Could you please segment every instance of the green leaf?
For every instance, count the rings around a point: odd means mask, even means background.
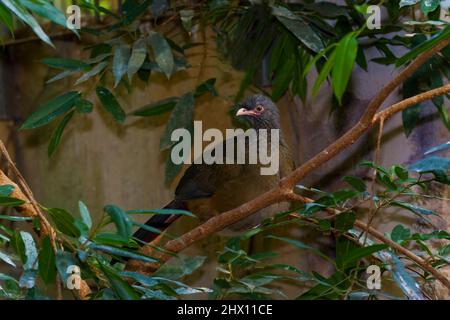
[[[11,281],[15,283],[18,283],[18,281],[14,278],[8,275],[1,273],[0,274],[0,281]]]
[[[12,13],[0,2],[0,20],[8,29],[11,33],[12,35],[14,31],[14,21]]]
[[[359,195],[359,192],[354,191],[352,190],[342,189],[334,192],[331,195],[333,199],[333,201],[337,204],[342,203],[346,201]]]
[[[126,245],[124,246],[129,246],[138,245],[131,239],[125,239],[121,236],[117,234],[113,233],[105,232],[103,233],[98,233],[93,237],[93,241],[97,243],[102,244],[116,246],[121,246]],[[130,245],[131,242],[134,245]]]
[[[409,299],[414,300],[426,300],[422,293],[421,289],[418,283],[414,279],[407,271],[402,261],[393,253],[389,252],[388,254],[390,255],[393,263],[392,266],[392,271],[393,277],[397,284],[403,292]]]
[[[347,87],[348,82],[352,73],[357,53],[358,47],[358,43],[356,39],[356,35],[354,33],[350,33],[341,40],[338,44],[335,50],[335,56],[334,63],[332,71],[332,84],[334,93],[340,105],[342,104],[342,97]]]
[[[86,237],[90,236],[89,235],[89,229],[85,223],[81,220],[76,218],[74,223],[77,228],[80,232],[81,236]]]
[[[421,11],[425,14],[432,12],[437,9],[440,3],[440,0],[421,0]]]
[[[318,35],[302,17],[295,14],[288,9],[284,7],[280,6],[271,6],[272,10],[272,14],[285,26],[294,36],[308,48],[317,53],[324,49],[323,44],[321,39]]]
[[[312,97],[316,97],[322,83],[325,81],[332,69],[336,58],[336,50],[334,50],[330,55],[328,59],[320,71],[314,83],[312,91]]]
[[[114,87],[118,87],[117,86],[120,82],[123,76],[127,72],[128,62],[130,57],[131,49],[128,45],[120,45],[116,47],[115,46],[114,53],[112,71],[113,73],[115,82],[114,83]]]
[[[50,238],[47,236],[42,239],[39,254],[39,274],[45,283],[48,284],[54,282],[56,274],[55,255],[51,243]]]
[[[169,287],[165,286],[164,287],[165,291],[169,291],[169,293],[166,293],[161,290],[152,290],[148,288],[140,286],[134,285],[133,288],[140,290],[143,294],[144,295],[140,298],[143,300],[149,299],[158,300],[177,300],[176,296],[175,298],[176,292]],[[161,284],[160,287],[162,286]]]
[[[319,221],[319,230],[322,231],[327,231],[331,229],[331,222],[329,220],[323,219]]]
[[[396,60],[396,67],[402,66],[402,65],[418,56],[420,54],[435,46],[438,43],[446,39],[450,36],[450,25],[447,25],[447,26],[435,35],[426,41],[423,42],[417,46],[413,49],[409,51],[404,55]]]
[[[133,221],[133,225],[138,226],[138,227],[143,229],[152,233],[159,234],[163,233],[158,228],[150,226],[136,222]],[[166,236],[168,235],[166,234],[165,234]]]
[[[163,113],[171,111],[176,105],[180,98],[176,97],[169,97],[171,98],[164,99],[144,106],[132,112],[133,115],[138,116],[152,116],[159,115]]]
[[[450,148],[450,141],[447,141],[447,142],[433,147],[427,150],[424,154],[425,155],[427,155],[436,152],[444,150],[448,148]]]
[[[12,236],[11,235],[10,244],[11,246],[19,257],[23,264],[25,264],[27,259],[26,257],[25,250],[25,246],[22,238],[19,231],[16,230]]]
[[[123,13],[124,17],[123,20],[123,24],[126,25],[130,24],[138,17],[145,12],[147,8],[151,5],[153,1],[151,0],[145,0],[141,3],[140,4],[136,4],[136,2],[131,1],[129,3],[128,1],[124,3],[123,8]],[[127,6],[127,3],[131,4]]]
[[[190,212],[185,210],[173,209],[138,209],[134,210],[129,210],[125,212],[128,214],[153,214],[172,215],[172,214],[183,215],[193,217],[197,217],[192,213]]]
[[[78,238],[80,235],[80,231],[76,226],[74,217],[64,209],[55,208],[46,209],[49,214],[57,229],[63,233],[69,236]]]
[[[195,13],[194,10],[190,9],[185,9],[187,10],[180,10],[179,12],[182,23],[183,28],[188,32],[191,32],[192,26],[192,20],[194,16]]]
[[[158,280],[157,280],[153,277],[144,275],[136,272],[122,271],[121,273],[120,271],[120,276],[130,278],[140,283],[145,286],[153,286],[157,284],[158,284]]]
[[[118,296],[120,298],[124,300],[138,300],[139,297],[132,287],[118,275],[114,269],[104,265],[99,264],[100,268],[105,275],[111,287],[115,292]]]
[[[209,92],[211,95],[215,97],[219,95],[218,94],[215,88],[216,78],[211,78],[198,85],[196,88],[194,92],[194,97],[196,98],[201,96],[204,94]]]
[[[403,225],[399,224],[395,226],[391,232],[391,239],[396,242],[399,242],[407,239],[411,236],[411,232],[409,228],[405,228]]]
[[[385,174],[385,175],[389,175],[389,172],[383,166],[377,165],[374,163],[370,161],[368,161],[364,160],[366,161],[362,161],[357,165],[360,166],[369,167],[375,169],[379,172],[381,172]]]
[[[80,97],[80,93],[72,91],[64,94],[52,99],[46,103],[39,106],[37,110],[22,124],[21,129],[31,129],[39,127],[45,125],[50,122],[56,117],[69,111],[73,106],[76,100]]]
[[[34,13],[47,19],[66,28],[67,28],[67,24],[65,14],[49,2],[45,0],[20,0],[21,3],[27,8]]]
[[[49,84],[71,76],[80,71],[76,70],[66,70],[58,74],[50,79],[46,81],[46,84]]]
[[[90,66],[89,65],[89,64],[85,62],[80,60],[61,58],[46,58],[40,61],[42,62],[42,63],[50,67],[59,69],[70,70],[74,71],[75,70],[82,70]]]
[[[421,113],[420,112],[421,108],[421,104],[415,104],[402,111],[402,121],[406,136],[410,136],[409,135],[419,122]]]
[[[117,234],[123,237],[123,239],[127,239],[131,237],[132,233],[132,224],[131,220],[125,212],[120,208],[114,205],[108,205],[104,207],[104,211],[109,215],[116,226],[117,230]]]
[[[128,63],[127,71],[128,79],[132,79],[133,75],[139,70],[144,62],[147,55],[147,47],[146,40],[143,38],[139,38],[133,45],[131,56]]]
[[[33,295],[36,291],[32,289],[35,287],[36,281],[37,271],[32,269],[29,269],[24,271],[19,280],[19,287],[28,289],[27,294],[29,296],[28,299],[34,299]]]
[[[21,20],[32,28],[33,32],[43,41],[53,47],[53,45],[50,39],[40,26],[33,16],[21,5],[19,1],[15,0],[2,0],[2,3]]]
[[[96,76],[97,75],[105,69],[108,64],[108,62],[106,61],[102,61],[104,62],[101,62],[95,66],[90,70],[82,75],[75,83],[75,85],[77,85],[86,81],[92,77]],[[77,100],[78,101],[82,99]]]
[[[408,168],[412,171],[413,171],[421,173],[431,172],[436,170],[440,170],[445,171],[450,170],[450,158],[439,157],[435,156],[431,156],[420,160],[413,164]]]
[[[1,250],[0,253],[0,260],[1,260],[10,265],[14,267],[16,267],[15,263],[13,261],[7,254],[2,252]]]
[[[83,99],[78,99],[77,101],[76,99],[75,105],[76,111],[81,114],[86,114],[92,112],[94,104],[90,101]]]
[[[81,200],[78,202],[79,210],[83,223],[89,228],[89,231],[92,227],[92,220],[88,209],[86,205]]]
[[[287,238],[283,237],[273,236],[274,235],[270,235],[266,237],[268,238],[277,239],[292,245],[300,249],[306,249],[311,251],[315,253],[320,256],[326,260],[330,261],[332,259],[326,255],[319,250],[308,245],[300,241]]]
[[[399,7],[401,8],[405,6],[409,6],[414,5],[420,2],[422,0],[400,0]]]
[[[32,217],[14,216],[4,215],[0,215],[0,220],[4,220],[17,222],[24,221],[30,221],[34,219]]]
[[[20,231],[20,235],[22,239],[25,249],[26,262],[23,266],[24,270],[37,270],[38,268],[37,259],[38,261],[38,255],[35,243],[33,238],[31,234],[27,232],[23,231]]]
[[[417,214],[432,215],[437,215],[437,213],[435,211],[424,208],[413,204],[398,200],[394,201],[392,201],[391,204],[398,207],[401,207],[410,211]]]
[[[153,16],[156,17],[157,17],[164,12],[170,8],[170,4],[169,4],[168,0],[153,0],[151,4],[151,11]]]
[[[8,197],[0,196],[0,206],[19,206],[24,204],[26,202],[22,200],[10,197]]]
[[[145,255],[135,252],[124,249],[106,245],[95,244],[91,243],[93,244],[88,245],[88,247],[95,250],[99,250],[114,255],[125,257],[131,259],[139,260],[148,263],[154,263],[158,261],[158,260],[149,256]]]
[[[5,197],[10,196],[13,191],[14,191],[15,187],[12,185],[0,185],[0,197]]]
[[[399,178],[403,180],[408,179],[409,175],[408,171],[404,168],[401,166],[400,166],[397,165],[393,167],[394,171],[398,178]]]
[[[176,264],[166,264],[164,265],[154,273],[155,278],[156,277],[173,280],[179,279],[185,276],[190,275],[196,270],[202,266],[206,259],[206,256],[196,256],[194,257],[184,257],[176,260]]]
[[[96,88],[96,92],[99,99],[103,106],[118,122],[123,123],[126,117],[126,115],[119,103],[113,94],[107,89],[103,87],[99,86]]]
[[[352,228],[356,219],[355,213],[353,212],[345,212],[338,215],[337,215],[335,224],[335,228],[339,231],[344,232]]]
[[[100,53],[96,55],[92,54],[94,53],[94,49],[92,49],[91,53],[91,57],[93,57],[84,61],[89,64],[89,65],[94,64],[101,62],[112,55],[110,46],[104,43],[101,45],[104,45],[103,49],[100,51],[105,53]]]
[[[281,67],[277,70],[272,89],[272,100],[277,101],[280,99],[289,88],[289,86],[293,78],[293,74],[296,61],[295,56],[291,56],[284,61]]]
[[[172,133],[175,129],[182,128],[188,129],[192,125],[193,117],[193,112],[195,105],[195,99],[192,93],[187,93],[180,98],[171,114],[171,115],[166,125],[165,130],[160,142],[160,149],[163,150],[169,148],[177,142],[175,141],[171,141],[171,137]]]
[[[450,255],[450,245],[445,245],[440,248],[439,247],[438,253],[439,255],[444,256]]]
[[[172,182],[175,177],[180,173],[183,166],[183,164],[177,164],[173,163],[172,159],[169,155],[166,160],[165,167],[165,184],[168,185]],[[169,154],[171,153],[170,151]]]
[[[61,121],[52,133],[48,147],[48,156],[50,157],[53,155],[61,141],[61,137],[65,128],[72,117],[74,113],[74,111],[72,111],[66,115]]]
[[[77,263],[73,257],[71,253],[64,251],[57,251],[56,255],[55,256],[55,262],[57,270],[61,279],[64,283],[67,283],[68,278],[70,275],[68,271],[69,266],[73,266],[77,265]]]
[[[162,71],[166,76],[169,79],[174,70],[174,58],[169,44],[165,38],[160,34],[156,32],[151,31],[148,38],[150,44],[153,50],[156,63]]]
[[[342,260],[342,265],[345,266],[349,265],[350,263],[355,262],[363,258],[379,251],[387,249],[389,246],[385,244],[377,244],[369,246],[358,248],[351,250],[348,255],[344,256]]]
[[[364,180],[358,177],[352,176],[347,176],[342,179],[346,182],[356,190],[362,192],[366,191],[366,186]]]

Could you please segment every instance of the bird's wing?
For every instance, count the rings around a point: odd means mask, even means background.
[[[212,197],[218,188],[239,177],[239,176],[245,168],[245,164],[210,164],[202,163],[200,164],[192,164],[186,171],[180,181],[176,189],[175,194],[175,199],[186,200]],[[234,141],[235,150],[234,154],[236,159],[236,146],[237,138],[232,139],[228,139],[219,143],[216,148],[222,148],[224,156],[226,153],[226,146]],[[248,152],[248,142],[244,151]]]

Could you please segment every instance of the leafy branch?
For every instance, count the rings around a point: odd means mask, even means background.
[[[169,241],[163,248],[169,252],[177,253],[188,247],[197,241],[217,232],[234,223],[247,217],[272,204],[283,201],[297,199],[293,191],[295,185],[316,168],[328,161],[351,145],[376,123],[382,118],[390,116],[414,104],[442,94],[450,92],[450,85],[439,88],[426,93],[417,95],[393,105],[378,113],[376,112],[391,92],[424,63],[436,53],[450,44],[450,37],[440,42],[420,55],[381,90],[369,104],[365,112],[358,123],[340,138],[310,160],[295,170],[280,182],[279,186],[234,209],[230,210],[210,219],[204,223],[176,239]],[[131,264],[131,268],[137,268],[141,271],[148,273],[154,272],[160,264],[170,258],[167,254],[159,253],[158,258],[160,262],[146,266],[142,264]],[[450,282],[442,275],[438,275],[438,279],[450,290]],[[382,241],[386,239],[380,237],[380,233],[375,233],[376,237]],[[368,232],[372,234],[374,228],[366,228]],[[429,267],[421,261],[423,268]],[[147,248],[143,247],[141,251],[145,252]],[[361,221],[360,226],[363,226]]]

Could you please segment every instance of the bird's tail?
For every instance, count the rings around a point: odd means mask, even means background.
[[[162,214],[157,214],[150,218],[145,224],[146,225],[153,228],[159,229],[161,232],[165,230],[175,221],[181,216],[177,214],[168,214],[170,215]],[[145,243],[149,243],[155,239],[159,234],[142,228],[140,228],[134,233],[133,237]],[[178,200],[174,200],[164,207],[164,209],[177,209],[186,210],[186,206],[184,202]]]

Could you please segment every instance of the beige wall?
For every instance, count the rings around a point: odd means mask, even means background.
[[[64,134],[61,147],[52,159],[47,158],[47,143],[54,124],[41,129],[17,133],[17,160],[39,201],[46,206],[67,208],[76,214],[77,201],[81,199],[86,203],[95,217],[99,217],[102,207],[106,204],[114,203],[126,209],[141,208],[160,208],[170,201],[175,186],[164,186],[164,164],[166,155],[159,152],[159,141],[168,115],[151,118],[128,118],[124,126],[119,125],[97,105],[93,113],[88,115],[76,115]],[[310,100],[305,104],[285,97],[278,103],[282,113],[283,128],[292,147],[298,164],[304,162],[338,137],[356,121],[373,95],[392,75],[392,71],[382,66],[370,64],[369,72],[356,70],[349,95],[341,110],[329,116],[331,97],[330,88],[324,86],[315,101]],[[160,75],[153,75],[148,86],[136,78],[132,92],[128,94],[121,89],[118,94],[121,105],[127,111],[170,96],[180,95],[194,88],[198,83],[215,76],[220,97],[202,97],[196,106],[195,118],[203,120],[204,128],[213,127],[223,129],[232,126],[226,113],[238,88],[242,75],[220,60],[210,33],[206,47],[201,46],[190,49],[187,53],[192,68],[176,74],[170,82]],[[38,44],[29,44],[8,48],[3,58],[3,65],[8,75],[6,81],[8,106],[16,116],[25,117],[41,102],[65,90],[71,90],[73,80],[45,86],[45,80],[49,78],[49,70],[38,62],[41,58],[54,55],[77,57],[83,54],[80,44],[72,41],[55,41],[57,51]],[[398,114],[386,126],[383,139],[382,163],[386,165],[413,160],[421,157],[421,153],[428,147],[448,140],[448,133],[437,119],[421,124],[409,139],[405,138],[401,128],[401,118]],[[329,190],[339,185],[339,178],[349,173],[360,160],[372,157],[370,150],[374,142],[374,135],[369,134],[359,141],[346,152],[326,164],[301,183],[318,186]],[[281,261],[326,273],[329,268],[316,258],[307,254],[294,254],[290,247],[277,247]],[[331,254],[333,250],[332,239],[305,228],[304,230],[288,230],[287,233],[300,233],[304,241],[319,247]],[[211,262],[225,240],[219,236],[212,236],[208,241],[197,244],[185,252],[191,254],[208,255]],[[417,222],[408,214],[394,212],[379,218],[383,231],[390,231],[395,223],[402,220],[412,224]],[[195,285],[209,285],[215,274],[213,262],[209,263],[195,281]],[[194,221],[180,219],[172,230],[175,234],[184,232],[195,225]],[[397,101],[400,97],[394,94],[387,103]],[[97,101],[91,92],[87,97]],[[439,210],[449,211],[438,204]],[[89,82],[83,90],[93,84]]]

